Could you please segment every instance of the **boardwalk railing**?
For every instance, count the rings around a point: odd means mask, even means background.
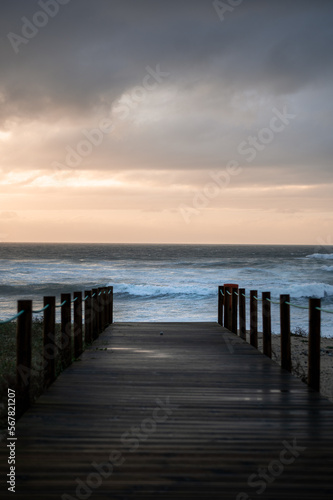
[[[66,368],[81,355],[85,347],[93,342],[105,328],[113,322],[113,287],[102,287],[84,292],[84,298],[82,292],[74,292],[73,297],[69,293],[61,294],[60,303],[56,305],[56,297],[52,296],[43,298],[43,309],[33,310],[33,302],[29,300],[19,300],[17,304],[17,315],[5,321],[0,321],[0,325],[6,324],[16,320],[16,388],[18,405],[17,412],[18,417],[30,406],[31,394],[32,344],[33,314],[43,314],[43,330],[42,349],[43,389],[48,388],[57,377],[56,360],[60,360],[60,371]],[[56,340],[56,309],[60,309],[61,313],[60,330],[60,339]]]
[[[321,309],[321,299],[310,298],[308,307],[292,304],[289,295],[281,295],[279,302],[272,300],[270,292],[263,292],[260,299],[257,290],[251,290],[250,295],[246,295],[246,289],[239,289],[237,285],[226,284],[218,287],[218,323],[246,341],[246,299],[249,299],[250,317],[249,334],[250,344],[258,349],[258,303],[262,303],[263,353],[271,358],[272,352],[271,304],[279,305],[280,309],[281,362],[282,368],[292,372],[291,348],[290,308],[295,307],[309,311],[308,363],[308,385],[316,391],[320,391],[320,353],[321,331],[321,312],[333,314],[331,310]]]

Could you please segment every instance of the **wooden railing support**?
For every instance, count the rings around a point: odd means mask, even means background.
[[[291,372],[292,367],[291,358],[291,343],[290,320],[290,305],[286,303],[290,301],[290,295],[280,295],[280,313],[281,335],[281,367]]]
[[[63,368],[67,368],[72,362],[72,335],[71,312],[71,294],[65,293],[61,295],[61,303],[66,302],[61,308],[61,360]]]
[[[321,308],[321,299],[310,298],[309,303],[309,331],[308,354],[308,385],[316,391],[320,392],[320,355],[321,333],[321,311],[316,308]]]
[[[91,297],[92,293],[90,290],[84,292],[86,298],[85,302],[84,311],[84,322],[85,340],[85,344],[88,345],[92,343],[93,333],[93,314],[92,303],[92,299]]]
[[[16,372],[17,410],[16,412],[17,416],[21,416],[24,411],[30,406],[30,394],[32,346],[32,300],[19,300],[17,304],[17,309],[18,313],[23,310],[24,312],[17,320],[16,345],[17,350],[16,353]]]
[[[238,288],[233,288],[232,291],[232,319],[231,330],[234,334],[238,335]]]
[[[223,310],[224,296],[222,295],[224,287],[223,286],[219,286],[218,289],[218,324],[222,326],[223,326]]]
[[[110,324],[114,323],[113,322],[113,310],[114,292],[113,286],[110,287],[111,292],[110,297]]]
[[[74,339],[74,356],[77,360],[83,351],[83,322],[82,315],[83,311],[82,306],[82,292],[74,292],[73,296],[74,298],[74,323],[73,327]]]
[[[92,322],[93,326],[92,330],[93,336],[92,340],[93,340],[97,339],[98,335],[99,327],[99,322],[98,305],[99,301],[98,292],[99,294],[98,289],[92,289],[92,295],[94,295],[92,298],[92,306],[93,320]]]
[[[246,290],[244,289],[239,289],[239,321],[240,337],[245,340],[246,340],[246,300],[245,296],[246,294]]]
[[[49,306],[44,310],[43,339],[43,346],[44,368],[44,389],[48,388],[54,381],[56,377],[55,366],[58,351],[55,336],[55,313],[56,297],[53,296],[49,297],[44,297],[43,301],[44,307]]]
[[[250,344],[256,348],[258,348],[258,305],[257,301],[254,297],[258,297],[258,292],[255,290],[251,290],[250,293]]]
[[[271,358],[272,356],[272,350],[271,327],[271,304],[269,301],[271,298],[271,292],[262,292],[262,311],[263,333],[263,353],[267,356]]]
[[[224,308],[224,327],[228,329],[230,329],[230,312],[231,300],[231,296],[228,294],[231,293],[231,288],[229,287],[225,287]]]

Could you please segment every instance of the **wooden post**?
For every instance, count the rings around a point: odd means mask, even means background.
[[[108,322],[108,302],[109,300],[108,291],[107,287],[103,287],[102,290],[102,297],[101,295],[102,300],[102,304],[103,310],[102,315],[103,317],[102,328],[103,326],[102,331],[103,331],[107,328]]]
[[[286,304],[290,301],[290,295],[280,295],[280,311],[281,333],[281,367],[291,372],[292,367],[291,360],[291,345],[290,322],[290,305]]]
[[[113,291],[113,286],[110,287],[111,291],[110,298],[111,298],[110,303],[110,324],[114,323],[113,322],[113,302],[114,298]]]
[[[71,313],[71,294],[61,294],[61,303],[66,302],[61,308],[61,359],[63,368],[67,368],[71,364],[72,360],[72,336]]]
[[[112,324],[112,297],[113,287],[108,287],[107,290],[107,295],[108,299],[107,304],[107,324],[110,325]]]
[[[74,326],[73,324],[74,332],[74,356],[77,360],[83,351],[83,336],[82,305],[82,292],[74,292],[73,296],[75,301],[73,305],[74,305]]]
[[[103,332],[104,328],[104,308],[103,304],[104,296],[104,288],[100,287],[99,288],[99,312],[99,334],[101,334]]]
[[[97,339],[99,330],[99,322],[98,305],[99,299],[98,292],[99,294],[98,289],[92,289],[92,295],[95,295],[92,299],[93,322],[93,340]]]
[[[91,297],[92,293],[91,291],[85,291],[85,297],[89,297],[85,300],[85,311],[84,315],[85,329],[85,344],[88,345],[92,343],[93,321],[92,299]]]
[[[246,290],[244,289],[239,289],[239,319],[240,337],[245,340],[246,340],[246,300],[245,296],[246,294]]]
[[[110,296],[109,292],[110,288],[106,286],[105,291],[105,314],[106,328],[110,323]]]
[[[44,314],[43,337],[43,355],[45,363],[44,372],[44,389],[48,388],[54,381],[56,377],[55,368],[55,362],[57,355],[57,346],[55,338],[55,312],[56,298],[53,296],[49,297],[44,297],[44,307],[49,306],[44,310]]]
[[[224,303],[224,327],[228,329],[230,329],[231,325],[230,324],[230,314],[231,296],[228,294],[231,293],[231,288],[229,287],[224,287],[225,292]]]
[[[106,329],[109,324],[109,295],[108,293],[109,289],[110,288],[106,287],[104,289],[104,330]]]
[[[257,301],[254,297],[258,297],[258,292],[255,290],[251,290],[250,293],[250,342],[253,347],[258,348],[258,305]]]
[[[219,286],[218,289],[218,324],[222,326],[223,326],[223,312],[224,296],[221,294],[224,294],[224,286]]]
[[[30,405],[30,388],[31,366],[31,358],[32,322],[32,300],[19,300],[17,304],[17,312],[25,311],[22,315],[17,318],[16,345],[17,352],[16,353],[17,358],[16,369],[17,385],[16,389],[17,393],[17,397],[16,401],[17,407],[17,416],[21,416],[26,411]]]
[[[95,334],[96,336],[95,338],[97,339],[100,333],[101,329],[101,316],[100,297],[99,292],[100,294],[100,288],[96,288],[96,293],[94,305],[94,313],[96,317],[96,330]]]
[[[223,311],[225,299],[225,291],[224,286],[219,286],[218,291],[218,317],[217,321],[219,325],[223,326],[223,317],[224,309]]]
[[[271,299],[271,292],[262,292],[262,308],[263,330],[263,353],[267,356],[271,358],[272,356],[271,329],[271,303],[266,299]]]
[[[238,335],[238,327],[237,323],[238,317],[238,288],[233,288],[232,291],[232,325],[231,330],[234,334]]]
[[[321,300],[312,298],[309,301],[309,331],[308,354],[308,385],[316,391],[320,392],[320,355],[321,333],[321,311],[316,308],[321,308]]]
[[[99,287],[101,288],[98,288],[98,318],[99,316],[98,323],[99,326],[98,331],[98,336],[100,335],[103,330],[103,297],[102,299],[103,288]]]

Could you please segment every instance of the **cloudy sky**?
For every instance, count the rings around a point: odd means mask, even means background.
[[[19,242],[255,243],[300,244],[316,245],[321,241],[332,242],[333,72],[333,2],[329,0],[228,0],[224,1],[195,0],[2,0],[0,8],[0,163],[0,241]]]

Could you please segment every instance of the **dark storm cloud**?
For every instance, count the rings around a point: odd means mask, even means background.
[[[67,145],[74,147],[82,136],[80,129],[96,127],[101,117],[110,115],[112,106],[121,96],[142,83],[148,65],[154,69],[159,63],[161,70],[170,74],[161,87],[176,89],[171,104],[165,106],[160,122],[146,122],[143,116],[138,127],[135,123],[136,113],[126,123],[126,132],[106,139],[79,168],[107,170],[117,165],[121,170],[130,164],[135,168],[164,169],[202,169],[223,167],[229,159],[237,159],[249,169],[245,158],[238,155],[238,146],[270,122],[273,108],[283,109],[285,105],[297,117],[285,134],[280,135],[256,157],[256,167],[287,168],[296,175],[303,174],[303,179],[317,181],[321,172],[325,181],[331,170],[332,145],[331,134],[333,92],[331,88],[333,61],[333,2],[328,0],[245,0],[231,12],[226,12],[222,23],[212,0],[70,0],[59,6],[58,12],[25,43],[14,44],[11,32],[22,37],[23,17],[32,21],[43,4],[56,0],[3,0],[0,7],[1,63],[0,86],[0,128],[14,121],[28,127],[32,124],[53,125],[65,119],[72,124],[71,128],[56,132],[46,129],[41,141],[41,150],[35,155],[25,154],[23,168],[49,168],[52,161],[63,161]],[[17,163],[17,146],[13,144],[12,159],[8,155],[7,168]],[[155,107],[162,110],[162,103],[156,102]]]
[[[59,13],[26,44],[19,45],[19,54],[15,53],[7,37],[7,33],[21,34],[24,16],[31,20],[40,7],[37,1],[19,1],[1,1],[1,88],[6,101],[2,108],[2,115],[16,113],[32,117],[54,106],[68,108],[73,112],[84,113],[91,108],[113,100],[143,77],[145,66],[159,62],[172,74],[172,80],[181,86],[195,85],[198,80],[210,82],[216,92],[222,84],[234,90],[255,87],[278,94],[292,93],[307,85],[324,81],[332,75],[333,6],[331,1],[245,1],[231,12],[226,14],[224,22],[220,21],[211,1],[178,1],[138,0],[134,1],[70,0],[68,4],[59,6]]]

